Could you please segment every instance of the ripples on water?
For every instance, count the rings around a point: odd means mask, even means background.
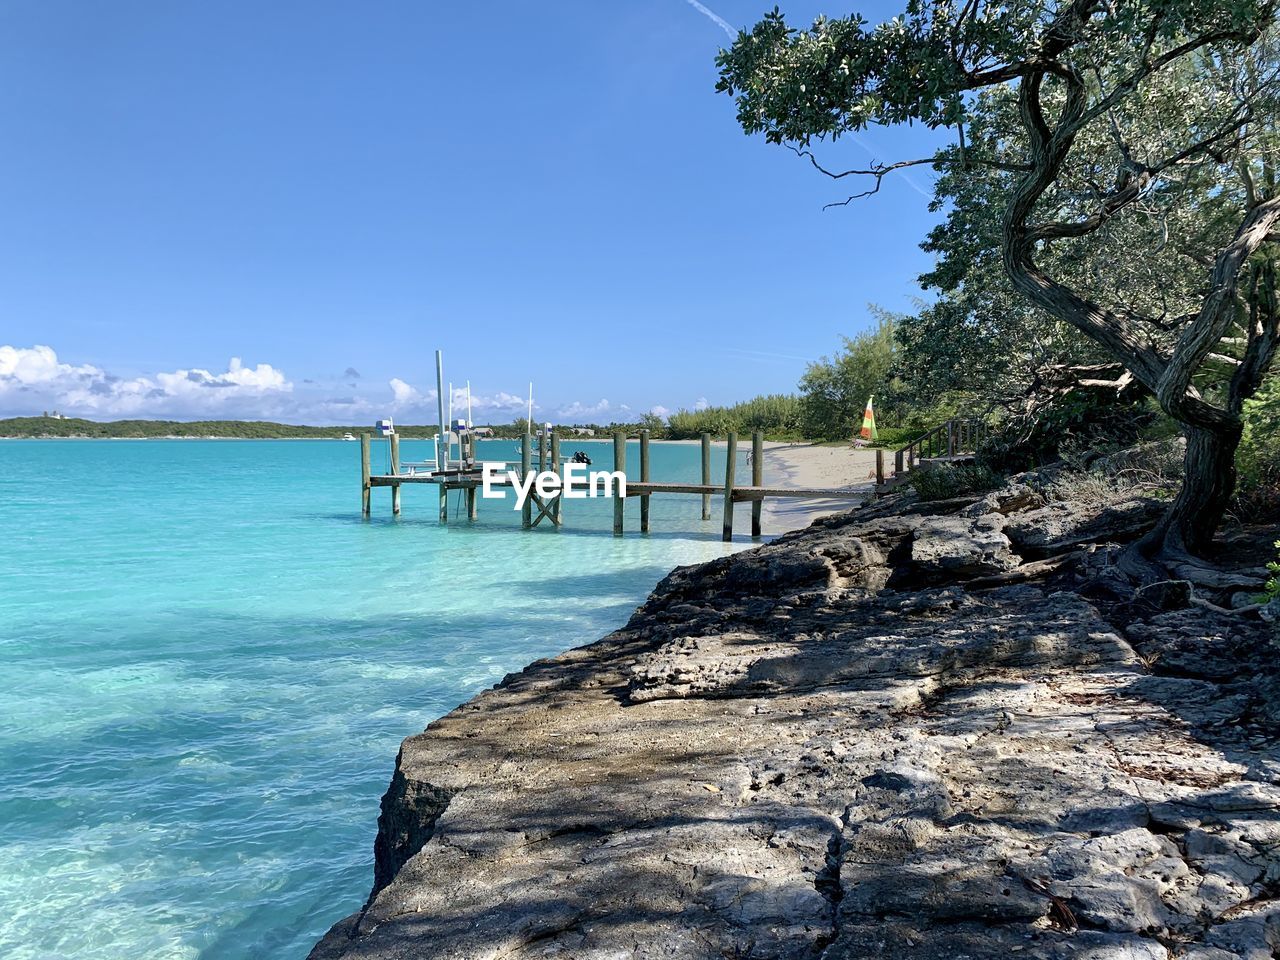
[[[621,623],[669,568],[722,555],[717,521],[701,522],[697,497],[653,498],[653,535],[614,540],[608,501],[572,501],[566,505],[567,530],[521,533],[511,502],[481,501],[480,523],[438,526],[435,488],[406,488],[402,520],[389,519],[389,491],[375,490],[373,521],[358,518],[358,447],[352,443],[295,441],[0,441],[0,955],[11,960],[302,957],[328,925],[360,906],[369,887],[377,806],[402,738],[529,661],[596,638]],[[698,448],[654,445],[654,478],[697,480]],[[511,456],[515,445],[493,440],[480,452],[495,458]],[[424,457],[421,445],[405,442],[405,460]],[[628,527],[637,527],[635,501],[628,505]],[[607,447],[585,445],[602,464]],[[375,469],[386,454],[375,442]]]

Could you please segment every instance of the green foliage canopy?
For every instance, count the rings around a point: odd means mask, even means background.
[[[1167,519],[1141,547],[1151,556],[1203,553],[1231,494],[1243,403],[1257,390],[1280,343],[1276,280],[1280,195],[1275,119],[1280,72],[1273,0],[1043,0],[1013,4],[975,0],[908,0],[903,15],[871,28],[857,15],[792,29],[776,9],[719,56],[720,90],[736,97],[740,126],[793,149],[830,177],[870,178],[869,195],[893,169],[925,162],[959,178],[946,187],[956,204],[945,233],[930,237],[942,259],[936,277],[953,313],[930,317],[942,328],[982,306],[981,320],[1001,320],[976,285],[1001,270],[1023,306],[1009,332],[1067,324],[1119,368],[1115,389],[1137,380],[1188,433],[1187,480]],[[915,123],[955,128],[956,145],[933,156],[835,173],[823,167],[813,152],[815,144],[875,124]],[[1030,343],[1013,337],[1014,357]]]
[[[876,398],[877,423],[881,426],[898,426],[903,407],[899,399],[900,390],[893,376],[896,353],[895,324],[902,318],[871,304],[870,309],[877,322],[875,327],[851,338],[845,337],[842,351],[809,365],[800,382],[803,433],[808,437],[829,440],[849,440],[860,428],[867,401],[873,394]]]
[[[730,432],[745,434],[758,430],[775,439],[788,439],[798,437],[801,425],[801,402],[796,396],[787,394],[766,395],[730,406],[709,406],[699,410],[680,409],[668,417],[666,432],[670,439],[696,439],[704,432],[716,437],[722,437]]]

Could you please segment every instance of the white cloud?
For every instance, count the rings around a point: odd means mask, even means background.
[[[709,403],[706,397],[699,397],[694,404],[694,411],[700,411],[705,410],[709,407]]]
[[[202,368],[182,369],[125,379],[90,364],[76,365],[61,362],[52,348],[41,344],[28,348],[0,345],[0,414],[29,414],[53,408],[67,415],[181,417],[260,415],[278,407],[278,401],[294,389],[284,373],[267,363],[246,367],[238,357],[230,359],[227,370],[218,374]]]
[[[470,395],[473,411],[477,416],[482,411],[489,413],[520,411],[527,411],[527,398],[503,391],[490,394],[474,392]],[[456,416],[465,411],[467,403],[467,389],[455,386],[453,390],[453,406]],[[432,397],[436,396],[433,390]]]
[[[247,365],[233,356],[222,372],[194,367],[127,377],[116,376],[96,365],[64,363],[51,346],[18,347],[0,344],[0,417],[34,415],[54,409],[65,415],[105,420],[133,417],[155,419],[264,419],[298,423],[355,425],[393,414],[402,423],[429,424],[437,420],[436,390],[421,390],[402,378],[390,378],[384,386],[362,379],[359,385],[307,378],[296,388],[281,369],[266,363]],[[513,392],[496,390],[472,393],[473,418],[478,422],[505,422],[525,413],[526,398]],[[454,416],[466,415],[466,389],[454,386]]]
[[[425,399],[415,388],[400,378],[392,378],[389,382],[393,395],[393,403],[399,407],[421,402]]]
[[[438,416],[437,391],[433,388],[422,392],[401,378],[393,378],[388,382],[392,392],[392,407],[399,416],[409,415],[420,419],[425,423],[434,423]],[[471,403],[474,420],[499,419],[527,408],[526,398],[500,390],[492,393],[472,392]],[[452,395],[454,418],[464,417],[467,407],[467,388],[454,385]]]
[[[670,415],[671,411],[663,405],[654,405],[649,412],[651,414],[660,418],[665,419]]]
[[[28,349],[5,345],[0,347],[0,385],[11,386],[13,382],[26,386],[42,384],[65,378],[87,378],[102,374],[98,368],[87,365],[77,367],[59,362],[53,348],[38,345]]]
[[[586,404],[576,401],[558,410],[556,415],[562,420],[585,420],[589,421],[593,418],[603,416],[613,411],[613,407],[607,399],[602,398],[594,404]],[[627,409],[625,405],[618,410]]]

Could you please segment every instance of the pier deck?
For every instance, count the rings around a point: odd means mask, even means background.
[[[651,496],[675,494],[702,496],[702,520],[711,519],[711,497],[721,497],[723,517],[722,540],[732,540],[734,503],[751,503],[751,535],[761,537],[762,504],[766,498],[848,501],[851,505],[874,497],[874,486],[870,483],[856,487],[798,488],[765,485],[763,475],[763,436],[758,432],[752,436],[751,483],[736,484],[736,434],[728,434],[725,481],[712,484],[710,464],[711,438],[706,433],[702,437],[702,482],[653,481],[650,476],[649,432],[640,431],[640,479],[627,478],[625,496],[614,493],[614,535],[623,535],[624,503],[628,498],[640,498],[640,532],[649,532],[649,505]],[[463,457],[466,465],[444,470],[422,469],[429,464],[404,464],[411,472],[401,471],[398,436],[389,437],[391,473],[375,475],[370,472],[369,435],[361,435],[363,515],[370,516],[372,488],[391,488],[393,514],[399,514],[401,487],[426,484],[437,486],[440,492],[440,522],[448,523],[448,491],[464,490],[469,519],[477,519],[477,492],[483,485],[482,467],[473,455]],[[563,497],[559,491],[545,498],[531,490],[522,510],[522,528],[533,528],[546,518],[555,526],[563,525]],[[559,439],[544,432],[538,437],[538,469],[560,472],[565,462],[559,455]],[[533,437],[524,436],[517,474],[524,477],[534,468]],[[614,437],[613,471],[625,472],[626,437],[619,432]],[[505,471],[491,482],[497,487],[515,486],[505,470],[513,461],[496,461]]]
[[[827,499],[866,500],[873,492],[873,485],[869,482],[859,487],[849,488],[800,488],[746,485],[733,487],[734,500],[747,501],[768,498]],[[403,484],[446,484],[451,488],[481,487],[482,481],[479,474],[439,476],[423,474],[401,475],[370,475],[370,484],[374,487],[390,487]],[[646,496],[657,494],[699,494],[708,495],[723,494],[724,485],[676,482],[644,482],[627,480],[627,497]],[[513,485],[505,476],[493,480],[492,486],[509,487]]]

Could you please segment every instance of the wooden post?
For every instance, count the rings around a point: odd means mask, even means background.
[[[539,429],[538,440],[538,454],[539,472],[545,472],[547,468],[547,428],[545,424]]]
[[[625,472],[626,460],[626,439],[624,431],[618,430],[614,434],[614,470],[618,472]],[[625,499],[615,487],[613,526],[613,532],[615,536],[622,536],[624,532],[624,517]]]
[[[898,450],[895,454],[895,480],[902,477],[904,473],[904,456],[902,450]]]
[[[640,432],[640,480],[646,483],[650,481],[649,432],[646,428]],[[642,494],[640,498],[640,528],[642,533],[648,533],[650,528],[650,495]]]
[[[469,522],[478,520],[478,492],[476,487],[473,485],[466,488],[465,496]],[[467,454],[467,468],[474,471],[476,464],[476,442],[474,434],[470,431],[470,421],[468,420],[469,429],[466,434]]]
[[[758,487],[763,487],[763,436],[761,431],[754,431],[752,438],[752,485]],[[763,499],[752,500],[751,536],[758,539],[761,535],[761,523]]]
[[[557,430],[552,432],[550,444],[551,469],[562,479],[561,489],[552,506],[552,515],[555,527],[559,528],[562,517],[562,507],[564,498],[563,491],[563,476],[560,455],[559,434]]]
[[[705,486],[711,486],[711,439],[709,433],[701,433],[701,483]],[[711,516],[711,493],[703,493],[702,498],[702,520],[708,520]]]
[[[956,454],[956,447],[955,424],[954,420],[947,420],[947,454],[950,458]]]
[[[726,542],[731,542],[733,525],[733,492],[736,463],[736,433],[730,432],[727,437],[727,456],[723,503],[723,517],[722,540]]]
[[[370,448],[370,434],[362,433],[360,438],[361,450],[362,496],[362,514],[366,519],[371,515]]]
[[[522,479],[528,476],[532,469],[532,457],[531,444],[532,440],[530,435],[527,431],[521,441],[521,453]],[[532,524],[532,498],[530,497],[525,500],[522,510],[522,527],[526,529],[530,528]]]
[[[399,438],[398,434],[392,433],[389,438],[390,449],[391,475],[398,477],[400,472]],[[401,488],[399,483],[395,483],[392,487],[392,510],[393,516],[398,516],[401,511]]]
[[[878,447],[875,452],[876,460],[875,466],[876,472],[876,479],[875,481],[877,486],[882,486],[885,482],[884,450]]]

